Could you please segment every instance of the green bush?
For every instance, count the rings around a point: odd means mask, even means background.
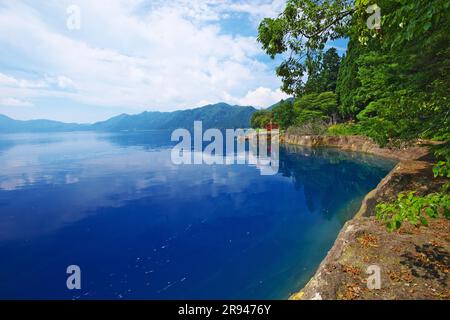
[[[423,196],[417,196],[415,191],[404,192],[399,194],[396,200],[391,203],[381,203],[376,206],[376,218],[385,222],[389,232],[400,228],[403,222],[407,221],[415,226],[420,223],[424,225],[428,225],[427,217],[435,218],[441,215],[450,220],[450,197],[448,190],[450,187],[450,183],[445,184],[440,192],[433,193]]]
[[[278,124],[280,128],[286,129],[287,128],[293,124],[295,120],[295,115],[293,106],[291,101],[282,101],[276,105],[272,110],[273,121]]]
[[[265,128],[265,127],[272,119],[272,112],[267,110],[259,110],[255,112],[254,112],[251,118],[251,124],[252,128]]]
[[[293,105],[295,113],[298,115],[303,111],[309,110],[310,111],[320,112],[323,116],[331,117],[337,113],[337,97],[335,93],[331,92],[323,92],[321,93],[315,93],[304,95],[295,100]]]
[[[376,218],[385,221],[387,226],[388,231],[398,229],[405,220],[415,225],[419,223],[426,225],[429,223],[426,217],[435,218],[441,214],[448,219],[450,219],[450,182],[446,182],[442,187],[440,191],[422,196],[417,196],[415,191],[404,192],[399,194],[396,200],[390,203],[381,203],[376,206]],[[450,161],[449,142],[442,144],[434,147],[434,153],[437,159],[444,159],[437,162],[432,169],[435,178],[450,178]]]
[[[445,177],[450,178],[450,141],[431,147],[433,152],[438,161],[433,168],[433,172],[435,177]]]
[[[300,126],[304,125],[308,123],[321,122],[325,122],[329,118],[320,111],[308,110],[300,110],[294,122],[295,127],[296,126]]]
[[[445,177],[450,178],[450,162],[444,161],[439,161],[433,168],[433,172],[435,177]]]
[[[322,135],[326,132],[328,128],[328,124],[327,122],[320,119],[315,119],[308,122],[303,123],[292,127],[289,127],[286,132],[286,134],[291,135]]]
[[[353,123],[342,123],[340,124],[336,124],[329,127],[326,133],[327,135],[338,136],[342,135],[343,136],[354,135],[358,135],[362,134],[360,125]]]

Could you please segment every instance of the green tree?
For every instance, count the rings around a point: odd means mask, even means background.
[[[251,118],[251,127],[256,129],[259,128],[264,128],[272,119],[272,112],[268,110],[259,110],[255,112],[254,112]]]
[[[318,57],[316,61],[311,61],[307,63],[308,75],[308,79],[305,85],[304,92],[305,94],[314,93],[319,93],[329,91],[334,92],[336,88],[337,81],[339,70],[341,60],[335,48],[330,48],[322,55],[321,53]]]
[[[337,97],[335,93],[331,92],[325,92],[319,93],[308,94],[301,97],[296,100],[294,104],[294,110],[296,117],[295,124],[300,125],[305,123],[309,121],[320,120],[325,120],[329,122],[335,122],[337,113]]]
[[[325,92],[329,91],[331,92],[335,92],[337,83],[337,81],[341,60],[335,48],[331,48],[325,52],[323,59],[323,64],[320,79],[321,79],[319,89],[320,87],[320,92]]]
[[[282,78],[282,89],[299,97],[305,93],[311,93],[313,88],[320,88],[324,58],[323,50],[327,41],[347,36],[350,40],[349,49],[340,69],[336,89],[340,105],[339,112],[343,119],[357,119],[360,131],[373,138],[380,144],[401,140],[408,140],[416,138],[431,138],[445,140],[450,139],[450,113],[449,109],[450,87],[450,52],[449,41],[450,19],[449,12],[450,2],[446,0],[418,0],[414,1],[398,0],[380,0],[376,2],[382,13],[381,27],[376,29],[368,28],[367,22],[369,15],[365,9],[374,2],[367,0],[346,1],[342,0],[288,0],[284,10],[276,19],[264,19],[259,28],[258,40],[262,43],[264,49],[272,58],[281,53],[286,57],[277,69],[277,74]],[[309,75],[310,84],[305,84],[303,80],[307,71]]]
[[[371,30],[365,26],[366,15],[359,12],[355,13],[350,39],[357,40],[364,48],[356,59],[357,77],[360,84],[347,94],[353,103],[353,110],[358,111],[363,107],[357,116],[367,133],[382,144],[399,139],[430,138],[448,139],[450,135],[449,98],[450,76],[449,72],[450,60],[450,50],[448,46],[449,14],[449,2],[444,0],[427,1],[421,0],[407,3],[401,0],[381,0],[377,2],[383,13],[381,30]]]
[[[283,101],[278,104],[278,105],[274,107],[272,111],[273,117],[273,121],[279,125],[281,129],[286,129],[292,125],[293,125],[295,117],[294,109],[293,108],[293,103],[290,101]]]
[[[313,80],[321,59],[323,50],[328,40],[332,40],[343,37],[349,21],[353,12],[353,1],[349,0],[288,0],[284,11],[275,19],[267,18],[262,21],[259,27],[258,41],[262,44],[264,50],[273,58],[277,55],[287,53],[288,58],[284,59],[276,71],[282,80],[282,90],[289,94],[299,96],[305,92],[304,75],[308,72]]]
[[[358,78],[358,67],[357,60],[366,49],[357,41],[353,40],[349,40],[348,46],[346,54],[343,58],[340,66],[336,88],[336,94],[338,95],[339,105],[339,112],[342,118],[347,120],[354,119],[355,117],[365,106],[363,102],[356,99],[355,92],[357,88],[361,87],[361,83]]]

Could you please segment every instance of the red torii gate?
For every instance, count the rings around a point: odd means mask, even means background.
[[[272,123],[272,121],[269,121],[271,122],[267,124],[265,128],[266,128],[267,131],[270,131],[279,129],[279,127],[277,123]]]

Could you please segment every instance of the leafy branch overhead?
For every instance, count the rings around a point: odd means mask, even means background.
[[[327,42],[343,37],[351,16],[354,11],[352,1],[346,0],[333,1],[289,0],[284,11],[275,19],[267,18],[263,20],[259,27],[258,41],[262,44],[264,50],[273,58],[279,54],[287,54],[285,59],[277,69],[277,74],[283,79],[283,91],[292,94],[301,94],[305,83],[303,77],[307,74],[311,74],[321,56]]]

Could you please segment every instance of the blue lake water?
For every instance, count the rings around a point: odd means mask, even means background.
[[[168,132],[113,134],[76,133],[0,135],[0,299],[285,299],[309,280],[333,243],[343,224],[355,214],[365,194],[374,188],[393,166],[393,162],[371,156],[323,148],[314,149],[285,146],[280,147],[280,167],[278,175],[264,176],[254,165],[174,165],[170,157],[172,144]],[[81,269],[81,290],[68,290],[66,286],[66,267],[77,264]]]

